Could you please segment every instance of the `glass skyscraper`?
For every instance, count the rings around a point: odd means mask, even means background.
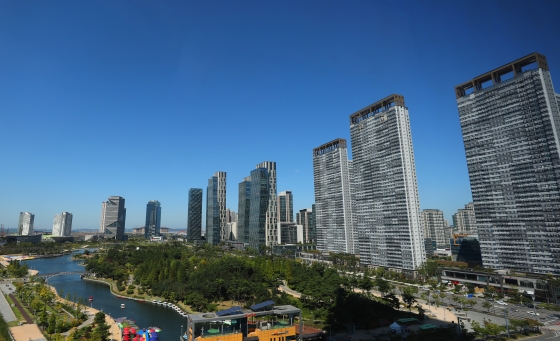
[[[60,214],[56,214],[54,218],[53,223],[52,236],[71,236],[71,232],[73,215],[67,212],[64,212]]]
[[[255,170],[251,171],[251,186],[249,229],[249,247],[258,250],[262,246],[272,246],[277,245],[278,241],[276,197],[277,197],[276,186],[276,162],[265,161],[257,165]]]
[[[220,241],[226,239],[224,235],[227,229],[226,208],[226,172],[216,172],[208,181],[207,193],[206,220],[206,241],[212,245],[218,245]]]
[[[549,274],[560,275],[560,114],[546,57],[536,52],[488,72],[456,87],[455,91],[464,143],[483,263],[485,267]]]
[[[144,230],[146,239],[157,236],[160,236],[161,214],[161,206],[160,202],[156,200],[152,200],[147,203],[146,211],[145,228]]]
[[[242,182],[239,183],[238,190],[239,190],[238,195],[238,208],[237,241],[249,243],[249,223],[250,219],[251,197],[251,176],[244,178]]]
[[[198,188],[189,188],[188,211],[187,240],[187,241],[195,243],[201,240],[202,226],[202,210],[203,190]]]
[[[106,237],[113,238],[119,240],[123,240],[125,237],[124,233],[125,229],[126,214],[125,199],[119,196],[110,196],[108,200],[102,203],[102,207],[100,228],[100,232],[106,235]]]
[[[416,270],[425,260],[425,249],[420,217],[420,209],[413,149],[408,110],[404,102],[404,97],[399,95],[391,95],[350,115],[350,126],[353,160],[352,164],[355,193],[355,213],[360,259],[360,263],[367,265],[375,265],[406,270]],[[317,213],[318,240],[319,236],[320,221]]]
[[[18,235],[31,235],[33,234],[34,214],[33,214],[29,212],[20,212],[18,227]]]

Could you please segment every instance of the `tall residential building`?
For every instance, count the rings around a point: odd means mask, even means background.
[[[277,245],[278,238],[276,196],[277,198],[276,171],[276,162],[265,161],[257,165],[255,170],[251,171],[251,186],[249,228],[249,247],[258,250],[262,246],[272,246]]]
[[[280,192],[277,198],[277,207],[278,213],[277,212],[278,222],[293,222],[293,196],[291,191],[284,191]]]
[[[419,200],[408,110],[401,95],[391,95],[349,116],[352,145],[353,166],[355,193],[355,213],[357,226],[360,263],[410,270],[417,269],[425,260],[424,240],[421,225]],[[319,229],[319,220],[316,225]]]
[[[251,176],[244,178],[242,182],[239,183],[238,188],[238,212],[237,235],[237,241],[249,243],[249,222],[250,218],[251,188]]]
[[[314,172],[315,210],[317,242],[317,249],[321,251],[350,253],[354,255],[355,249],[350,177],[347,152],[346,140],[339,138],[313,149],[313,166]]]
[[[544,55],[533,53],[522,58],[488,72],[455,88],[476,217],[476,222],[484,266],[497,269],[513,269],[520,271],[560,275],[560,163],[559,150],[560,118],[557,96],[554,91],[548,65]]]
[[[238,215],[236,212],[229,209],[227,209],[226,212],[226,222],[228,223],[237,222],[238,220]]]
[[[100,226],[100,232],[106,235],[106,237],[113,238],[120,240],[124,240],[125,223],[126,217],[125,198],[118,196],[110,196],[107,201],[102,203],[101,221]]]
[[[423,232],[424,238],[428,238],[436,242],[436,247],[441,249],[450,248],[449,240],[451,236],[449,232],[449,228],[445,222],[443,212],[439,210],[435,209],[426,209],[421,212],[421,216],[423,228]]]
[[[299,211],[296,215],[296,224],[302,225],[303,233],[303,243],[314,243],[315,241],[314,237],[313,224],[314,213],[312,208],[306,208]]]
[[[456,214],[452,215],[454,232],[455,233],[471,235],[477,235],[476,218],[475,216],[474,205],[473,203],[466,204],[464,209],[459,209]]]
[[[208,181],[206,215],[207,213],[206,224],[206,241],[212,245],[216,245],[221,241],[226,239],[225,237],[227,221],[226,216],[226,172],[216,172]]]
[[[18,235],[33,235],[34,214],[33,214],[29,212],[20,212],[18,227]]]
[[[201,240],[202,226],[202,210],[203,190],[198,188],[189,188],[188,211],[187,240],[189,242],[197,242]]]
[[[160,202],[156,200],[152,200],[147,203],[146,210],[145,228],[144,233],[146,239],[153,237],[160,236],[161,216],[161,206]]]
[[[71,236],[71,232],[73,215],[67,212],[63,212],[63,213],[55,215],[53,222],[52,235],[55,236]]]

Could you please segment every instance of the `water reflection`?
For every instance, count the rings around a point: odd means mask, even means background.
[[[93,295],[93,307],[101,310],[115,318],[124,317],[134,320],[139,327],[144,327],[157,326],[163,330],[159,335],[159,340],[164,341],[176,341],[180,335],[182,324],[186,330],[187,319],[181,316],[170,308],[165,307],[153,304],[150,302],[139,302],[132,300],[120,299],[110,293],[109,286],[102,283],[81,280],[79,275],[65,275],[52,277],[48,280],[48,284],[54,286],[60,294],[65,295],[70,294],[71,299],[80,297],[86,300]],[[38,270],[42,273],[53,273],[62,272],[85,271],[84,267],[79,265],[80,261],[71,260],[71,255],[52,258],[43,258],[35,260],[24,261],[30,268]],[[125,303],[125,309],[121,308],[121,303]]]

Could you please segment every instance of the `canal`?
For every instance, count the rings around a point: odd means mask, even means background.
[[[62,275],[50,278],[47,283],[56,288],[60,296],[71,295],[72,301],[75,296],[87,300],[91,295],[93,298],[93,308],[101,310],[114,318],[125,317],[135,321],[140,328],[156,326],[163,330],[159,334],[159,341],[177,341],[182,329],[186,331],[187,319],[181,316],[172,309],[148,302],[139,302],[132,300],[118,298],[111,293],[108,285],[96,282],[81,280],[79,275]],[[79,265],[80,261],[73,261],[70,254],[62,257],[47,258],[25,261],[29,268],[37,270],[41,273],[56,273],[61,272],[84,271],[84,267]],[[125,304],[125,309],[121,308],[121,304]]]

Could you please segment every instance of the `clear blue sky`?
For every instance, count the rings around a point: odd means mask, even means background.
[[[410,113],[421,207],[443,209],[447,218],[472,199],[453,86],[535,51],[546,55],[555,84],[560,87],[560,1],[552,1],[257,1],[4,1],[0,2],[0,222],[12,230],[16,228],[20,210],[36,213],[35,228],[51,230],[54,214],[66,211],[74,213],[74,228],[98,228],[102,201],[115,194],[126,198],[127,228],[144,225],[146,202],[157,198],[162,204],[162,224],[175,229],[187,227],[188,188],[203,188],[206,199],[207,179],[216,171],[227,171],[227,206],[237,211],[238,184],[260,161],[277,161],[278,191],[293,190],[296,211],[314,203],[312,161],[312,149],[339,136],[350,140],[348,115],[392,93],[403,94]]]

